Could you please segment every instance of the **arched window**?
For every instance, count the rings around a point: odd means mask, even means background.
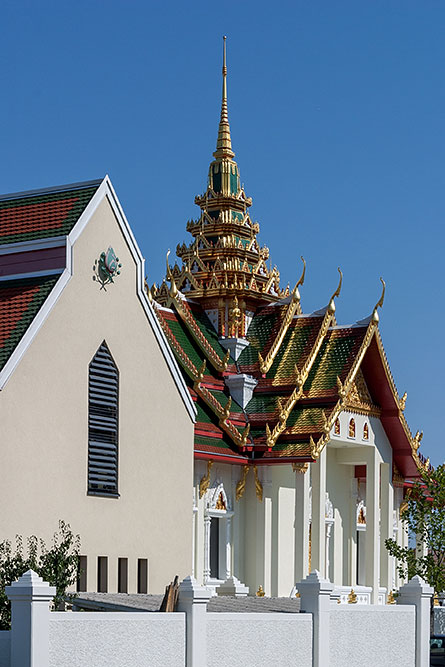
[[[355,420],[352,417],[349,422],[348,433],[349,437],[354,438],[355,438],[356,432]]]
[[[338,418],[335,420],[334,427],[334,435],[340,435],[340,421]]]
[[[118,496],[118,429],[119,373],[105,340],[98,349],[89,366],[88,423],[88,493],[94,495]]]
[[[363,440],[369,440],[369,428],[367,423],[365,423],[363,429]]]

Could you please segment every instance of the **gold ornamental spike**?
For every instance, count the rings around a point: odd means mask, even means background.
[[[379,322],[379,316],[377,310],[379,307],[383,307],[384,300],[386,288],[386,284],[382,277],[380,277],[380,280],[382,284],[382,292],[381,296],[379,300],[376,304],[373,311],[372,318],[374,322]]]
[[[198,372],[198,381],[202,381],[205,373],[206,367],[206,359],[204,359],[202,364]]]
[[[230,416],[231,406],[232,402],[232,398],[230,396],[225,406],[224,413],[225,419],[228,419]]]
[[[226,53],[226,36],[223,36],[223,60],[222,75],[223,79],[222,90],[222,97],[221,112],[216,150],[213,154],[215,158],[225,158],[223,157],[233,158],[235,154],[232,150],[231,141],[230,129],[228,117],[227,90],[227,76]]]
[[[170,248],[167,252],[166,257],[166,265],[167,271],[166,276],[168,280],[169,280],[171,284],[169,293],[171,298],[173,299],[177,296],[178,292],[178,290],[172,273],[169,265],[168,260],[170,253]]]
[[[338,271],[340,275],[339,283],[338,286],[336,290],[333,294],[330,300],[328,307],[328,311],[332,313],[336,312],[335,311],[335,307],[334,298],[339,297],[341,292],[342,282],[343,275],[341,270],[338,266]]]
[[[248,423],[244,430],[242,434],[242,445],[245,446],[247,445],[247,442],[250,430],[250,423]]]
[[[406,406],[407,394],[405,391],[402,397],[399,402],[399,407],[401,411],[404,411]]]

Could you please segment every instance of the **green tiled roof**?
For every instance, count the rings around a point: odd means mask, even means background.
[[[270,307],[256,313],[248,329],[246,337],[250,344],[241,353],[238,360],[240,366],[255,364],[258,362],[258,352],[263,353],[265,347],[271,336],[274,327],[278,330],[280,322],[281,309],[278,307]]]
[[[198,347],[191,337],[182,321],[177,317],[174,318],[176,319],[164,318],[164,320],[183,350],[199,371],[204,359],[204,355]]]
[[[309,393],[309,395],[316,395],[321,391],[336,387],[336,379],[338,375],[342,380],[342,372],[350,357],[356,352],[357,344],[361,342],[361,337],[366,329],[366,327],[362,328],[335,330],[331,331],[324,340],[304,386],[304,391]]]
[[[191,309],[193,315],[198,326],[203,334],[214,350],[220,358],[220,359],[224,359],[226,354],[226,350],[220,345],[217,334],[207,315],[204,311],[196,309]]]
[[[313,343],[319,330],[322,318],[310,318],[302,320],[295,320],[287,331],[282,344],[267,374],[267,378],[273,380],[274,384],[279,384],[281,380],[287,380],[295,376],[294,369],[296,364],[301,368],[302,364],[309,353]]]

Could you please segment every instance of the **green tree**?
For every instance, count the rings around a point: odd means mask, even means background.
[[[68,587],[75,583],[78,575],[80,544],[80,537],[72,533],[70,525],[60,520],[58,530],[53,535],[51,548],[47,548],[44,541],[34,536],[28,537],[26,553],[23,544],[23,537],[17,534],[14,550],[11,541],[7,540],[0,543],[0,630],[9,630],[11,621],[11,614],[10,603],[5,593],[5,587],[10,585],[29,569],[33,569],[48,583],[56,587],[56,594],[54,598],[54,605],[56,609],[62,605],[67,593]]]
[[[393,539],[386,539],[385,544],[390,554],[396,558],[399,575],[407,580],[415,575],[419,575],[433,587],[437,594],[445,590],[445,463],[435,469],[429,470],[421,470],[420,477],[407,492],[401,516],[402,523],[410,535],[415,535],[425,546],[425,556],[410,547],[402,547]]]

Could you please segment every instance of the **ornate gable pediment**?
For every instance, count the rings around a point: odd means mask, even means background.
[[[355,378],[351,385],[347,395],[345,408],[349,410],[354,411],[360,414],[364,414],[374,416],[380,416],[380,407],[374,404],[365,381],[363,374],[360,367]]]

